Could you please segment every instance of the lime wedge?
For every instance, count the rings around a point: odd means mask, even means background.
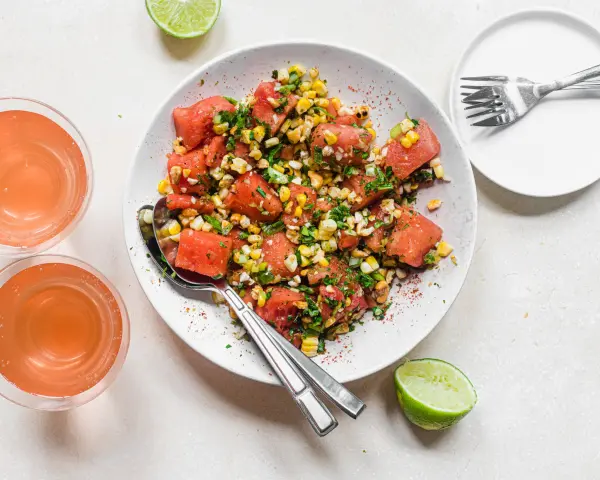
[[[470,381],[458,368],[441,360],[431,359],[410,360],[396,368],[394,375],[397,395],[400,404],[407,418],[413,423],[427,430],[440,430],[452,426],[471,411],[477,401],[477,396],[474,388]]]
[[[221,6],[221,0],[146,0],[147,11],[154,22],[166,33],[178,38],[193,38],[204,34],[210,30],[214,24],[219,14]]]

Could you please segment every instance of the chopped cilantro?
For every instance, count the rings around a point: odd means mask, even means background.
[[[365,288],[371,288],[375,285],[376,281],[370,276],[366,274],[362,273],[360,270],[356,272],[356,277],[359,283]]]
[[[334,278],[327,276],[323,279],[322,283],[327,286],[329,285],[336,286],[339,281],[339,279]]]
[[[311,107],[317,112],[330,118],[335,118],[335,115],[333,115],[324,108],[319,106],[315,106]]]
[[[223,228],[220,221],[214,217],[207,215],[202,216],[204,217],[205,221],[209,223],[217,232],[223,235],[227,235],[231,230],[234,227],[231,225],[225,228]]]
[[[307,245],[314,244],[316,241],[316,237],[317,229],[312,226],[308,226],[304,225],[300,231],[300,243]]]
[[[222,248],[227,248],[226,244],[224,242],[220,241],[219,244]]]
[[[339,229],[347,229],[348,225],[345,222],[346,217],[350,216],[350,210],[348,206],[342,205],[338,205],[329,212],[329,218],[335,221]]]
[[[233,347],[229,344],[228,344],[224,347],[227,349],[229,349]]]
[[[386,190],[393,190],[394,186],[390,177],[390,175],[386,175],[379,167],[375,167],[375,180],[370,182],[365,185],[365,193],[369,193],[371,191],[376,192]]]
[[[312,294],[314,293],[314,290],[311,288],[307,286],[303,285],[299,285],[299,286],[294,288],[298,289],[301,292]]]
[[[238,236],[239,239],[244,240],[248,238],[249,237],[249,233],[244,231],[241,231]]]
[[[431,171],[427,169],[423,169],[414,173],[413,176],[414,181],[418,182],[419,183],[423,183],[428,182],[433,180],[433,175]]]
[[[419,121],[410,117],[407,111],[405,114],[405,115],[407,119],[412,121],[412,122],[415,127],[419,125]]]
[[[269,224],[263,224],[262,227],[262,231],[264,235],[269,236],[284,230],[285,226],[283,222],[284,221],[279,220],[279,221]]]
[[[257,192],[264,198],[266,198],[266,194],[264,190],[259,186],[257,188]]]
[[[274,80],[277,80],[278,78],[278,72],[277,70],[273,70],[271,75]]]
[[[325,352],[325,343],[324,338],[319,338],[319,341],[317,349],[317,353],[319,353],[320,354]]]
[[[237,100],[234,99],[234,98],[226,96],[222,97],[224,98],[230,103],[235,106],[236,105],[238,104]]]
[[[424,264],[429,265],[434,265],[436,262],[436,258],[434,253],[430,252],[429,252],[423,257]]]
[[[236,141],[234,136],[229,136],[227,141],[226,146],[227,151],[232,151],[234,150],[236,145]]]
[[[359,171],[358,168],[357,168],[353,166],[345,166],[343,170],[343,175],[348,176],[356,175]]]
[[[313,158],[316,164],[319,165],[323,163],[323,157],[322,148],[318,146],[316,146],[315,145],[314,150]]]

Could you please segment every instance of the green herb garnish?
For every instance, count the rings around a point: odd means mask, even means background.
[[[335,221],[339,229],[349,229],[348,225],[345,223],[345,219],[350,215],[350,210],[348,206],[342,205],[338,205],[329,212],[329,218]]]
[[[300,285],[294,288],[298,289],[301,293],[302,292],[309,294],[313,294],[314,292],[315,291],[311,288],[307,286],[303,285]]]
[[[279,232],[283,231],[285,227],[285,224],[280,219],[279,221],[269,224],[263,224],[262,227],[262,233],[267,236],[269,236]]]
[[[202,216],[205,220],[207,222],[219,233],[223,235],[227,235],[231,230],[234,227],[231,225],[227,227],[223,228],[220,221],[214,217],[207,215]]]
[[[379,167],[375,167],[375,180],[368,182],[365,186],[365,194],[371,191],[375,192],[387,190],[393,190],[394,186],[392,178],[382,171]]]
[[[317,146],[314,147],[313,159],[317,165],[319,165],[323,163],[323,152],[321,147]]]
[[[264,198],[266,198],[266,194],[264,190],[259,186],[257,188],[257,192]]]
[[[226,96],[222,97],[224,98],[230,103],[235,106],[238,104],[237,100],[234,99],[234,98]]]
[[[309,226],[304,225],[300,231],[300,243],[307,245],[314,244],[316,241],[316,236],[317,230],[314,226]]]
[[[424,264],[429,265],[434,265],[436,262],[436,257],[434,253],[430,252],[429,252],[423,257]]]

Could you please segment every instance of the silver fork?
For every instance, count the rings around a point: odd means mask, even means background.
[[[488,82],[492,85],[461,85],[462,88],[476,91],[465,95],[461,102],[469,105],[464,110],[484,109],[466,117],[471,118],[487,115],[488,117],[471,125],[488,127],[509,125],[525,115],[544,97],[552,92],[574,86],[579,89],[599,85],[592,82],[585,84],[577,85],[586,80],[600,76],[600,64],[549,83],[537,83],[522,77],[492,76],[462,77],[461,80],[476,82]]]

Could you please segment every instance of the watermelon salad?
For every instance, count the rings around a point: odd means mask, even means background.
[[[190,106],[175,108],[172,114],[177,137],[168,156],[166,178],[159,182],[158,191],[167,197],[168,209],[177,210],[177,219],[166,225],[166,234],[179,243],[175,262],[178,267],[216,278],[226,278],[248,305],[309,357],[325,352],[326,341],[353,330],[353,324],[369,310],[380,320],[388,307],[390,288],[395,279],[403,280],[411,269],[434,268],[443,257],[451,256],[452,247],[442,240],[442,229],[413,207],[418,189],[444,179],[444,171],[439,157],[440,143],[425,119],[403,116],[382,142],[377,143],[368,105],[344,105],[339,98],[329,98],[326,80],[319,79],[319,69],[295,65],[272,72],[272,80],[261,82],[254,92],[239,100],[221,96],[205,98]],[[439,200],[429,201],[428,211],[442,207]]]

